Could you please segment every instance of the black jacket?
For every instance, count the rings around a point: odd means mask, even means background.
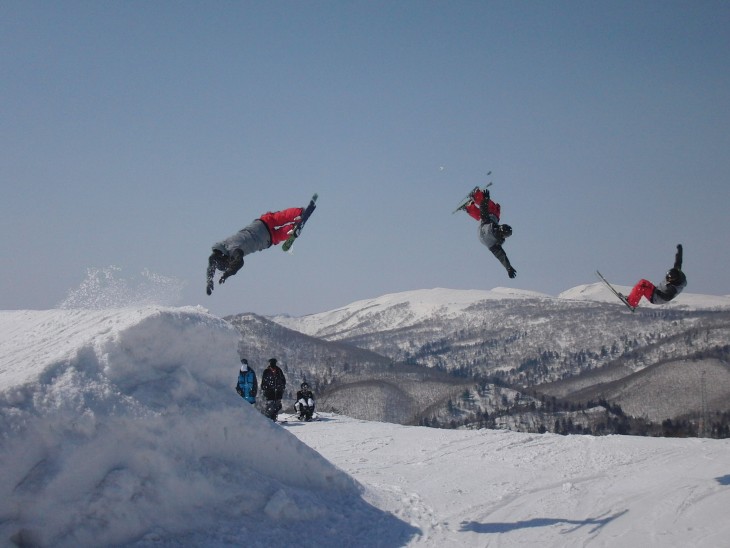
[[[673,268],[679,271],[679,280],[670,284],[666,279],[656,286],[651,298],[652,304],[661,304],[669,302],[677,296],[687,285],[686,275],[682,272],[683,250],[682,245],[678,245]]]
[[[263,373],[261,384],[261,390],[266,400],[281,400],[283,397],[286,384],[286,380],[283,372],[277,365],[269,365]]]

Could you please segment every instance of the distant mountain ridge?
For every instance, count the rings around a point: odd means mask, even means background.
[[[535,299],[558,302],[573,301],[620,304],[612,293],[601,283],[595,283],[577,286],[561,293],[556,297],[538,292],[500,287],[489,290],[463,290],[439,288],[408,291],[380,296],[376,298],[360,300],[333,310],[297,317],[282,315],[271,316],[272,321],[309,335],[324,337],[347,332],[369,323],[365,318],[378,318],[381,327],[394,329],[414,324],[430,317],[440,316],[446,318],[484,301],[521,300]],[[672,302],[660,307],[643,300],[640,305],[642,309],[689,310],[730,310],[730,296],[717,296],[688,293],[682,293]],[[617,290],[628,294],[631,287],[616,285]],[[408,312],[403,314],[407,307]]]
[[[441,288],[402,292],[359,301],[330,311],[299,317],[276,316],[264,319],[257,316],[255,334],[239,323],[248,353],[267,347],[284,356],[295,379],[315,379],[324,393],[337,404],[336,411],[356,417],[412,423],[429,419],[427,413],[440,422],[462,423],[522,405],[543,406],[545,396],[584,405],[587,397],[600,399],[611,384],[614,401],[631,408],[641,392],[620,389],[621,384],[651,365],[661,372],[663,363],[686,361],[690,373],[707,365],[712,370],[713,385],[708,404],[718,412],[730,407],[730,376],[725,374],[730,352],[730,298],[684,293],[669,305],[653,306],[645,302],[632,314],[601,283],[575,287],[556,297],[529,291],[500,288],[489,290],[454,290]],[[686,413],[698,413],[700,398],[688,397]],[[350,388],[369,380],[372,397],[368,400],[361,391]],[[408,383],[432,383],[428,395]],[[405,402],[398,409],[386,408],[396,398]],[[278,332],[273,343],[263,332]],[[650,382],[658,384],[660,375],[653,375]],[[662,391],[647,391],[658,398]],[[537,424],[535,419],[529,419],[530,429]],[[380,407],[371,403],[376,399],[383,402]],[[251,328],[253,314],[245,323]],[[403,392],[395,397],[394,386]],[[390,395],[375,398],[375,392]],[[311,344],[320,348],[314,354]],[[686,386],[697,386],[694,380]]]

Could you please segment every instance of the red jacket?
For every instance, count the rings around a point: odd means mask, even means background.
[[[289,233],[294,227],[296,218],[301,216],[303,212],[303,208],[291,208],[275,212],[268,212],[262,215],[260,219],[267,227],[271,236],[271,245],[276,245],[284,241],[289,237]]]
[[[466,210],[469,215],[476,220],[481,221],[480,207],[484,198],[484,193],[481,189],[477,189],[474,193],[473,197],[473,201],[466,206]],[[487,204],[489,215],[494,217],[495,222],[499,222],[501,209],[499,204],[494,202],[490,198]]]

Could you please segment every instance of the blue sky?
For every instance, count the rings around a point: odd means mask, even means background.
[[[356,300],[404,290],[438,287],[481,289],[505,286],[556,294],[579,284],[595,282],[596,267],[618,284],[630,285],[643,276],[657,281],[672,264],[676,243],[684,243],[689,293],[730,294],[727,244],[730,159],[730,4],[724,2],[301,1],[188,2],[43,2],[6,0],[0,4],[0,179],[2,183],[0,309],[52,308],[85,279],[87,269],[114,265],[134,276],[145,269],[186,282],[180,304],[202,305],[219,315],[242,312],[303,314],[328,310]],[[315,191],[320,204],[292,255],[275,248],[249,256],[243,270],[208,298],[204,290],[209,247],[268,211],[305,204]],[[451,211],[471,187],[488,181],[514,234],[504,247],[519,275],[514,281],[477,239],[477,222]]]

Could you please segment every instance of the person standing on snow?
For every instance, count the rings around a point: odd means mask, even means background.
[[[284,242],[292,232],[301,218],[304,208],[296,207],[274,212],[267,212],[247,226],[228,238],[211,246],[213,251],[208,260],[206,293],[211,296],[214,286],[213,279],[218,269],[223,272],[218,284],[223,284],[227,278],[236,274],[244,264],[244,256]]]
[[[281,400],[283,397],[286,384],[286,380],[283,371],[278,367],[276,358],[271,358],[268,363],[268,366],[262,374],[261,390],[266,400],[265,415],[275,421],[279,412],[282,407]]]
[[[241,365],[236,388],[237,393],[244,399],[250,403],[255,405],[258,386],[256,374],[249,366],[247,359],[243,358],[241,360]]]
[[[505,268],[510,279],[516,278],[516,271],[512,266],[502,246],[507,238],[512,235],[512,227],[506,224],[499,225],[501,208],[499,204],[492,201],[488,190],[477,188],[473,191],[471,200],[464,208],[469,215],[476,220],[480,221],[479,232],[480,241],[486,246]]]
[[[301,388],[296,395],[295,409],[298,414],[298,419],[300,420],[311,421],[312,419],[315,408],[314,396],[307,383],[303,382],[300,387]]]
[[[645,279],[641,279],[633,288],[627,298],[629,305],[636,309],[642,296],[653,304],[661,304],[668,303],[683,291],[687,284],[687,280],[685,275],[682,271],[683,251],[682,245],[678,244],[676,250],[674,266],[667,272],[664,280],[656,286],[651,282]]]

